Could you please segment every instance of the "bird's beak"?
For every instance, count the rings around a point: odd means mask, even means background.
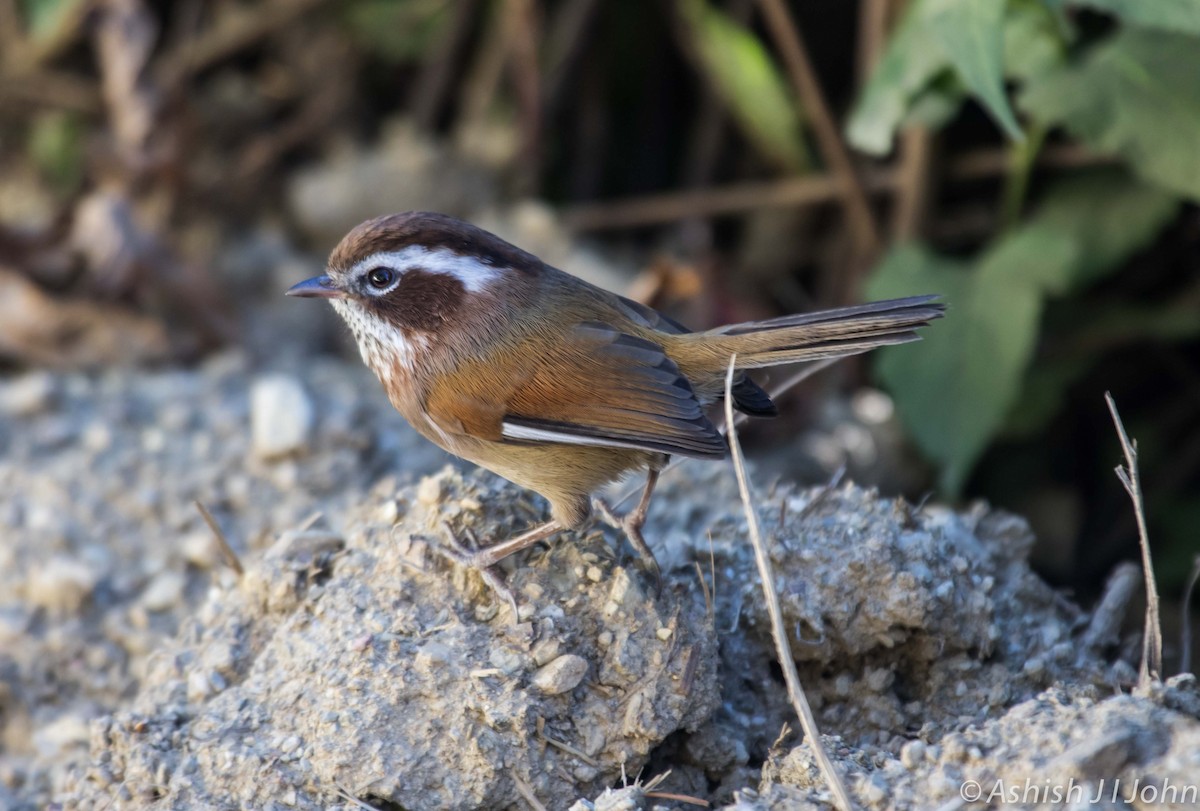
[[[344,298],[346,293],[339,289],[330,277],[326,275],[322,275],[301,282],[293,286],[286,291],[286,295],[298,297],[337,298]]]

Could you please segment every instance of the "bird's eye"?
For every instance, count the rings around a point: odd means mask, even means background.
[[[377,267],[370,270],[366,276],[368,283],[373,287],[381,290],[390,286],[394,280],[395,274],[392,269],[385,267]]]

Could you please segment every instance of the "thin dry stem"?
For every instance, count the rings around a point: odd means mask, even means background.
[[[240,578],[244,573],[244,568],[239,558],[228,541],[223,531],[209,510],[197,499],[194,504],[213,534],[224,561]]]
[[[706,800],[692,796],[667,792],[649,791],[644,791],[644,796],[651,798],[668,800],[706,808],[710,807],[710,803]]]
[[[788,695],[819,767],[839,808],[849,811],[854,808],[840,774],[824,749],[816,723],[799,678],[791,651],[767,548],[762,537],[735,425],[732,390],[736,358],[735,354],[730,360],[726,377],[725,410],[726,422],[729,427],[729,443],[737,481],[754,550],[779,661],[786,682]]]
[[[452,16],[436,47],[429,50],[415,82],[410,104],[412,119],[419,128],[428,132],[434,129],[452,80],[455,64],[460,56],[460,51],[471,31],[472,26],[478,14],[478,0],[461,0],[450,7]]]
[[[336,792],[341,798],[364,811],[379,811],[381,810],[357,798],[343,784],[335,782]]]
[[[1147,606],[1143,639],[1143,652],[1139,673],[1138,686],[1142,691],[1149,687],[1151,680],[1160,680],[1162,672],[1162,640],[1159,597],[1157,591],[1151,557],[1137,459],[1136,441],[1130,441],[1111,394],[1106,391],[1105,399],[1113,420],[1126,460],[1126,467],[1117,466],[1115,470],[1132,501],[1136,519],[1143,565]]]
[[[783,0],[758,0],[768,31],[780,52],[797,95],[813,126],[813,131],[821,153],[840,184],[847,215],[859,250],[868,258],[877,255],[883,243],[867,194],[816,76],[799,30]]]
[[[841,196],[841,183],[830,173],[761,182],[740,182],[717,187],[687,189],[569,207],[563,217],[567,225],[579,232],[642,226],[774,208],[797,207],[826,204]],[[976,182],[1008,172],[1009,158],[1004,150],[985,148],[946,158],[942,180],[948,182]],[[1111,156],[1097,155],[1073,144],[1045,148],[1036,160],[1038,168],[1073,168],[1113,164]],[[898,169],[869,170],[863,173],[862,181],[867,191],[875,195],[894,192],[905,183],[902,167]],[[971,230],[990,227],[990,219],[981,225],[972,223]]]
[[[513,773],[512,778],[517,790],[534,811],[547,811],[546,807],[537,799],[528,783],[519,776]]]

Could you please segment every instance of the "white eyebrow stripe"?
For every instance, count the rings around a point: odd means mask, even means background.
[[[369,268],[382,265],[392,268],[401,274],[411,268],[419,268],[425,271],[450,275],[458,279],[470,292],[480,292],[502,276],[502,269],[482,262],[477,258],[461,255],[446,248],[430,249],[418,246],[410,246],[397,251],[375,253],[361,260],[352,267],[349,273],[352,278],[357,278],[360,273]]]

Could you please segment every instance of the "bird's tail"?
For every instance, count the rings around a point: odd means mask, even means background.
[[[690,355],[714,372],[727,367],[731,355],[737,355],[736,368],[747,369],[843,357],[858,354],[880,346],[906,343],[921,339],[915,330],[944,315],[945,306],[935,294],[883,301],[732,325],[678,337],[695,344]]]

